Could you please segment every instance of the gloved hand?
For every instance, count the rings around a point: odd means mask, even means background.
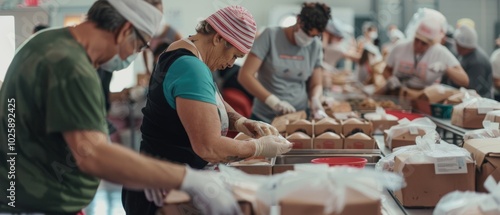
[[[248,119],[244,117],[239,118],[235,123],[235,127],[238,132],[242,132],[248,136],[252,137],[253,138],[259,138],[263,136],[271,135],[275,135],[275,136],[279,134],[278,130],[273,126],[263,122]]]
[[[287,114],[291,113],[296,112],[296,109],[289,103],[285,101],[281,101],[279,98],[272,94],[266,98],[265,103],[267,105],[270,107],[275,111],[281,114]]]
[[[252,157],[257,157],[261,156],[266,157],[275,157],[279,155],[283,154],[291,150],[292,148],[292,143],[291,143],[283,137],[281,136],[265,136],[258,139],[251,141],[254,141],[256,150],[254,156]]]
[[[313,115],[314,119],[322,119],[326,117],[328,117],[319,99],[320,98],[312,98],[311,101],[311,108]]]
[[[146,199],[151,202],[154,202],[157,207],[162,207],[163,205],[164,200],[168,193],[169,192],[163,189],[146,189],[144,190],[146,198]]]
[[[386,86],[387,86],[389,90],[393,90],[397,88],[401,87],[401,81],[400,83],[399,78],[393,75],[394,76],[391,76],[388,80],[387,78],[387,82]]]
[[[186,192],[191,196],[194,206],[201,211],[201,214],[218,214],[225,215],[242,214],[236,199],[233,197],[230,186],[226,184],[221,173],[212,171],[208,171],[196,170],[186,167],[186,173],[180,189]]]

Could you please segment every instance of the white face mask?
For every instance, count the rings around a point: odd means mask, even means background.
[[[135,60],[138,55],[138,53],[135,53],[131,55],[124,60],[121,59],[118,53],[117,54],[113,56],[110,60],[104,63],[99,67],[102,69],[111,72],[118,71],[126,68]]]
[[[374,40],[378,38],[378,33],[375,31],[373,31],[369,33],[369,36],[371,40]]]
[[[298,30],[300,31],[295,32],[294,35],[295,41],[297,45],[301,47],[305,47],[309,45],[313,42],[314,38],[309,36],[301,29]]]

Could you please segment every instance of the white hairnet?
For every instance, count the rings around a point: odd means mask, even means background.
[[[329,20],[325,29],[328,33],[332,34],[339,37],[344,37],[345,33],[343,28],[344,26],[344,25],[340,20],[333,18],[330,20]]]
[[[152,37],[156,32],[159,28],[162,18],[162,13],[157,8],[143,0],[108,0],[109,3],[126,19],[136,28],[141,31]]]
[[[390,40],[392,41],[397,40],[401,40],[405,39],[405,36],[403,32],[402,32],[398,29],[394,29],[390,31],[388,37],[389,35]]]
[[[442,13],[433,9],[425,8],[419,8],[417,12],[414,14],[412,18],[408,24],[406,29],[405,32],[407,38],[410,39],[414,39],[417,30],[423,20],[431,19],[438,23],[441,27],[441,31],[442,31],[440,36],[441,38],[437,38],[437,40],[441,39],[445,34],[447,30],[447,26],[448,26],[446,18]]]
[[[461,25],[455,32],[453,36],[457,44],[465,48],[470,48],[472,49],[477,47],[477,43],[478,37],[476,31],[472,28],[466,25]]]

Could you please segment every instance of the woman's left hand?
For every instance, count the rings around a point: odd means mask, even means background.
[[[253,138],[258,138],[263,136],[272,135],[276,136],[280,134],[279,133],[277,129],[273,126],[266,123],[245,118],[246,117],[242,117],[235,122],[235,127],[238,132],[243,132],[244,134]]]

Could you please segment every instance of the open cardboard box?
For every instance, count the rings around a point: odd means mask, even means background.
[[[328,196],[325,189],[325,192],[300,192],[296,191],[291,193],[285,197],[281,199],[279,203],[281,208],[280,210],[282,215],[325,215],[324,208],[325,200]],[[381,206],[381,199],[373,199],[368,197],[353,189],[347,188],[346,191],[346,200],[344,210],[340,213],[331,213],[327,215],[382,215]]]
[[[373,137],[370,137],[370,139],[359,139],[354,137],[354,135],[352,136],[346,137],[344,140],[344,149],[375,149],[376,147],[376,142]]]
[[[481,192],[488,192],[484,187],[484,183],[489,175],[494,176],[493,177],[497,183],[500,181],[500,138],[493,138],[491,139],[477,139],[465,140],[463,148],[467,149],[472,155],[477,164],[476,181],[476,191]]]
[[[422,90],[415,90],[404,87],[401,88],[400,93],[400,98],[405,100],[412,101],[412,107],[424,113],[430,115],[432,114],[430,105],[434,103],[440,103],[448,98],[453,95],[459,93],[459,90],[446,85],[434,84]]]
[[[336,120],[332,118],[325,118],[323,119],[318,121],[314,121],[314,127],[313,125],[314,130],[314,134],[317,136],[323,134],[321,133],[330,132],[328,131],[333,132],[337,134],[341,134],[342,132],[342,126],[341,122]]]
[[[293,144],[293,149],[312,149],[312,141],[314,137],[309,136],[306,134],[302,132],[294,132],[296,133],[288,134],[286,139]],[[301,133],[300,137],[292,137],[296,135],[293,134],[298,134]],[[305,135],[302,135],[303,134]]]
[[[370,136],[372,135],[373,127],[372,123],[368,121],[363,119],[358,119],[362,122],[359,124],[353,124],[347,123],[346,124],[347,120],[344,120],[342,123],[342,134],[347,137],[353,133],[358,133],[353,131],[360,131]]]
[[[293,122],[286,125],[286,132],[287,134],[291,134],[298,131],[305,133],[310,136],[313,136],[313,123],[307,120],[303,119]]]
[[[290,123],[294,122],[298,120],[305,119],[307,118],[307,115],[305,111],[299,111],[294,113],[293,113],[275,117],[272,122],[271,125],[272,125],[277,128],[277,130],[281,133],[285,133],[286,131],[286,125]]]
[[[159,209],[156,214],[159,215],[203,215],[191,202],[191,197],[186,192],[175,190],[171,190],[168,194],[164,201],[164,206]],[[241,210],[244,215],[259,215],[254,209],[251,202],[256,202],[255,198],[255,194],[253,192],[241,189],[235,189],[234,195],[237,200]]]
[[[341,134],[339,135],[340,137],[339,139],[335,139],[330,137],[332,135],[331,132],[327,132],[315,137],[313,140],[313,149],[343,149],[344,147],[344,138]]]
[[[441,198],[448,193],[455,191],[475,191],[475,166],[473,162],[466,162],[467,174],[435,174],[435,163],[418,163],[410,164],[403,162],[411,156],[411,154],[402,154],[395,157],[394,169],[402,169],[402,173],[406,182],[407,186],[400,190],[395,192],[395,196],[402,205],[406,207],[435,207]]]

